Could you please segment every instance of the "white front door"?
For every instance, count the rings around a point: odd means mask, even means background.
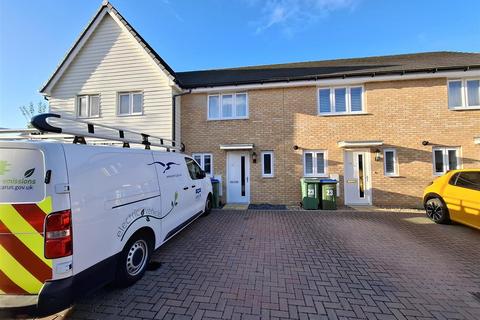
[[[345,205],[372,205],[371,179],[371,173],[370,154],[369,150],[346,150],[344,154],[344,183]]]
[[[249,152],[241,152],[233,151],[227,153],[227,203],[250,203],[250,156]]]

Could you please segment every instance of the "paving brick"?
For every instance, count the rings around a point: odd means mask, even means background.
[[[474,267],[480,260],[480,253],[475,246],[466,244],[478,242],[478,232],[459,225],[442,226],[425,223],[411,223],[411,218],[422,219],[417,215],[391,212],[379,213],[360,212],[260,211],[216,211],[197,221],[155,252],[154,259],[162,262],[162,268],[146,273],[143,279],[128,289],[104,288],[78,302],[67,316],[72,319],[120,319],[124,318],[169,319],[330,319],[480,319],[480,303],[469,293],[480,292],[480,269]]]

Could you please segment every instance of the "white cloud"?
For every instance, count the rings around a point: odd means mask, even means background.
[[[255,27],[257,34],[261,33],[270,28],[277,27],[287,36],[293,36],[294,33],[308,26],[319,19],[327,17],[331,12],[341,10],[353,10],[360,0],[265,0],[246,0],[249,5],[260,10],[261,16],[259,20],[249,23]]]

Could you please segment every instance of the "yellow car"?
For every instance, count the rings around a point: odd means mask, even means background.
[[[424,190],[424,206],[428,217],[436,223],[445,224],[452,221],[467,225],[475,228],[480,229],[480,169],[465,169],[461,170],[453,170],[438,178],[429,186]]]

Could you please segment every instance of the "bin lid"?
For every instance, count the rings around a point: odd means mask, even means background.
[[[320,180],[320,178],[315,178],[311,177],[313,178],[304,178],[300,179],[304,181],[302,182],[309,183],[320,183],[321,178]]]
[[[212,178],[210,179],[212,183],[219,183],[220,181],[219,180],[215,178]]]
[[[335,184],[339,182],[335,179],[320,179],[320,183],[325,184]]]

